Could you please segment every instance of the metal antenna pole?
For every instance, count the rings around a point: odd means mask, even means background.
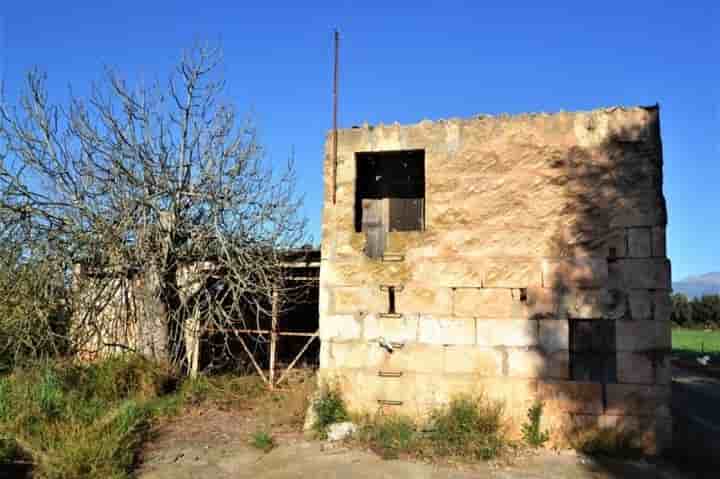
[[[332,182],[333,189],[332,198],[333,204],[336,204],[337,182],[338,145],[338,127],[337,123],[338,109],[338,75],[339,53],[339,33],[337,29],[334,30],[334,67],[333,90],[333,159]]]

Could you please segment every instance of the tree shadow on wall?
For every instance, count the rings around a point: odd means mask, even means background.
[[[543,344],[569,344],[569,381],[546,380],[568,389],[562,396],[562,408],[569,419],[568,436],[578,432],[604,429],[611,422],[600,420],[597,410],[587,407],[588,393],[602,404],[602,414],[609,412],[608,386],[618,382],[618,366],[616,321],[633,321],[629,291],[624,285],[622,263],[629,255],[628,227],[646,227],[650,251],[647,256],[652,256],[652,226],[665,226],[667,219],[666,206],[662,194],[662,151],[658,120],[609,130],[603,140],[557,152],[545,174],[545,183],[562,191],[565,201],[553,215],[562,219],[552,226],[550,254],[543,271],[543,289],[529,292],[527,300],[532,319],[568,321],[569,329],[551,328],[544,331]],[[603,473],[610,477],[658,477],[659,468],[667,467],[660,458],[653,458],[650,465],[633,463],[605,456],[586,462],[588,472]],[[654,419],[655,410],[664,405],[647,403],[644,410],[648,414],[634,425],[640,433],[636,437],[647,440],[666,429]],[[543,351],[545,359],[541,375],[545,378],[558,378],[557,358],[548,351]],[[653,366],[654,378],[667,363],[668,349],[646,352]],[[590,113],[585,128],[590,139],[594,135],[595,114]],[[657,114],[657,108],[649,108],[650,116]],[[620,454],[628,452],[607,450]]]

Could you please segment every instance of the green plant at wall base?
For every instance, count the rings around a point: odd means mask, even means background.
[[[396,415],[388,416],[377,416],[371,420],[366,420],[364,424],[360,427],[358,434],[358,439],[362,442],[366,443],[371,449],[380,454],[383,459],[397,459],[400,453],[411,453],[419,446],[418,442],[419,440],[418,433],[414,423],[410,418]]]
[[[327,435],[327,428],[332,424],[342,422],[348,420],[349,416],[341,392],[336,386],[327,385],[322,388],[319,396],[313,403],[313,409],[316,417],[313,428],[320,438],[324,439]]]
[[[503,407],[501,403],[490,401],[483,397],[460,396],[452,400],[447,407],[438,409],[431,414],[431,422],[433,429],[428,435],[433,453],[442,456],[453,456],[468,459],[478,459],[489,460],[500,454],[507,444],[505,440],[502,419]]]
[[[541,422],[543,410],[543,403],[538,401],[530,407],[527,414],[528,418],[528,421],[522,425],[522,432],[524,441],[530,446],[535,447],[540,447],[549,440],[549,432],[541,430]]]
[[[269,452],[275,445],[274,441],[271,435],[264,431],[257,431],[252,435],[251,440],[251,444],[252,446],[265,452]]]

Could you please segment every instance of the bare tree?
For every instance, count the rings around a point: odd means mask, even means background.
[[[76,352],[92,352],[103,347],[134,349],[193,369],[197,367],[197,340],[208,331],[233,331],[269,315],[274,303],[278,308],[291,291],[281,280],[281,253],[300,244],[305,238],[305,220],[299,217],[292,161],[278,170],[265,159],[252,122],[239,117],[233,106],[221,100],[224,84],[218,77],[220,50],[208,47],[197,47],[186,53],[167,82],[131,89],[114,71],[108,71],[104,83],[94,86],[87,100],[73,96],[67,107],[49,103],[44,74],[34,71],[27,75],[27,92],[17,106],[0,105],[0,212],[25,258],[44,259],[56,268],[52,276],[70,293],[68,303],[73,313],[68,333]]]

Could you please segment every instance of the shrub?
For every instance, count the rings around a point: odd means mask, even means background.
[[[327,428],[332,424],[348,420],[349,416],[341,393],[338,387],[333,385],[325,385],[320,391],[320,393],[313,403],[313,408],[315,415],[315,420],[313,428],[320,438],[325,438],[327,435]]]
[[[155,401],[173,379],[165,370],[148,361],[132,355],[91,364],[82,364],[70,362],[38,363],[34,366],[17,369],[10,375],[0,379],[0,446],[2,458],[9,461],[22,454],[28,454],[34,463],[36,476],[48,478],[114,478],[127,477],[135,461],[135,454],[146,434],[150,420],[157,413]]]
[[[394,459],[398,457],[400,453],[409,453],[413,452],[418,448],[420,439],[415,425],[413,421],[407,417],[396,415],[383,416],[379,415],[371,419],[366,419],[358,431],[358,438],[361,442],[365,443],[373,450],[379,454],[385,459]]]
[[[434,411],[431,415],[432,429],[428,436],[434,453],[443,456],[452,456],[473,459],[482,459],[487,460],[496,457],[506,445],[502,421],[503,404],[490,401],[481,396],[475,397],[461,396],[452,400],[448,406]]]
[[[528,417],[528,421],[522,425],[522,432],[524,441],[530,446],[535,447],[540,447],[549,440],[549,432],[541,430],[541,423],[543,408],[543,403],[539,401],[529,408],[527,415]]]
[[[264,431],[256,431],[252,436],[250,442],[252,446],[265,452],[269,452],[275,445],[272,436],[268,433]]]

